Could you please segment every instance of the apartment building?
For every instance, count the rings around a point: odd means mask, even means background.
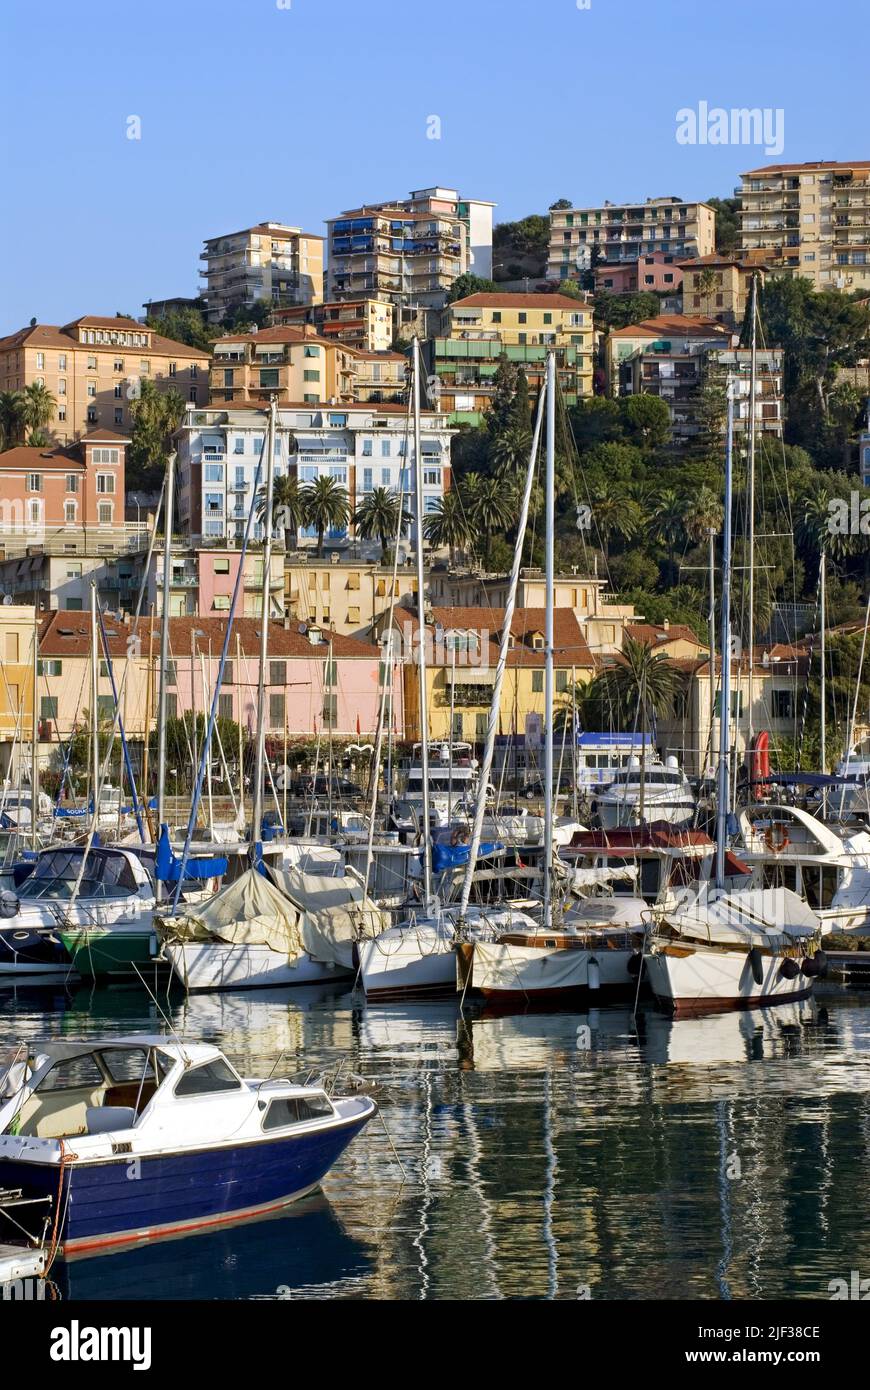
[[[684,201],[675,197],[651,198],[640,204],[617,204],[606,202],[602,207],[561,209],[550,209],[549,279],[573,279],[589,264],[592,252],[597,251],[606,262],[633,262],[643,255],[663,254],[682,259],[711,254],[715,248],[715,211],[705,203]]]
[[[757,276],[759,291],[764,285],[765,269],[753,260],[749,261],[713,254],[680,263],[683,280],[683,311],[688,314],[712,318],[738,331],[742,326],[751,294],[753,276]]]
[[[741,175],[741,186],[734,191],[740,198],[740,241],[742,254],[762,252],[771,271],[810,278],[816,290],[837,289],[848,291],[870,288],[870,161],[844,162],[820,161],[800,164],[777,164],[751,170]]]
[[[73,551],[90,543],[103,545],[109,550],[126,535],[124,516],[125,459],[129,438],[109,430],[94,430],[67,448],[19,446],[0,453],[0,551],[5,555],[21,553],[54,541]]]
[[[240,550],[222,545],[207,545],[198,539],[195,543],[173,548],[170,566],[168,612],[171,617],[228,615],[241,568],[241,581],[236,613],[238,617],[258,617],[261,611],[264,582],[264,553],[258,548],[250,550],[242,557]],[[145,571],[145,611],[160,617],[167,606],[164,602],[164,556],[155,552]],[[270,578],[271,611],[273,616],[284,617],[284,558],[279,548],[271,557]],[[143,577],[140,569],[139,585]]]
[[[655,252],[643,255],[632,261],[599,262],[594,269],[595,291],[616,294],[644,291],[670,295],[675,295],[680,289],[683,279],[683,272],[674,253]]]
[[[251,308],[255,305],[288,306],[313,304],[323,300],[324,239],[318,235],[303,232],[301,228],[269,220],[240,231],[207,239],[199,258],[206,263],[199,273],[205,280],[201,296],[206,300],[206,317],[210,323],[220,323],[231,310]]]
[[[396,331],[401,334],[406,318],[415,319],[420,307],[441,308],[455,279],[467,270],[486,278],[492,274],[492,202],[462,198],[456,190],[434,187],[412,192],[407,199],[368,204],[328,220],[328,299],[354,302],[371,295],[397,305]]]
[[[320,337],[361,351],[381,352],[390,350],[394,339],[394,305],[387,299],[370,297],[356,300],[326,302],[312,305],[275,308],[272,314],[272,325],[298,327],[310,325]]]
[[[728,327],[712,318],[682,314],[667,315],[663,314],[609,333],[604,343],[604,361],[608,394],[613,396],[631,394],[636,387],[636,363],[646,357],[652,360],[667,360],[673,363],[675,376],[680,377],[685,372],[697,385],[700,362],[695,360],[701,351],[710,348],[731,346],[733,335]],[[683,363],[677,373],[677,362]]]
[[[25,746],[32,740],[33,724],[33,646],[37,621],[34,606],[21,603],[2,603],[0,607],[0,740],[0,795],[4,778],[16,779],[20,762],[29,779],[29,749]]]
[[[355,371],[353,385],[353,400],[358,403],[383,403],[400,404],[408,399],[409,360],[404,354],[390,351],[380,352],[356,351],[355,356]]]
[[[584,301],[557,294],[479,293],[454,302],[442,314],[442,334],[425,344],[428,372],[436,378],[435,387],[440,408],[449,414],[451,424],[479,424],[491,405],[500,358],[505,357],[523,370],[534,392],[542,385],[549,351],[555,349],[559,382],[567,404],[575,404],[580,397],[592,395],[594,333],[592,307]]]
[[[430,737],[437,739],[451,738],[481,744],[485,739],[505,611],[486,607],[433,606],[426,614],[425,633],[427,662],[426,699]],[[530,717],[540,725],[544,713],[545,609],[516,607],[512,618],[510,642],[500,699],[499,724],[503,732],[525,728]],[[569,608],[557,608],[554,615],[555,690],[558,704],[566,701],[573,681],[587,682],[598,668],[575,614]],[[419,647],[419,621],[416,611],[409,609],[394,612],[392,626],[394,649],[411,656],[402,663],[407,739],[419,738],[419,663],[412,658]]]
[[[353,350],[319,337],[312,327],[281,326],[248,333],[236,333],[220,338],[214,343],[209,383],[211,403],[241,404],[266,401],[277,392],[280,403],[320,404],[352,401],[357,357]]]
[[[209,354],[163,337],[132,318],[85,316],[62,327],[36,324],[0,339],[0,392],[15,392],[35,383],[43,385],[55,400],[54,415],[45,430],[61,446],[97,428],[127,430],[131,428],[130,404],[140,393],[142,381],[149,380],[161,389],[177,391],[188,403],[204,404],[208,396]]]
[[[329,560],[319,560],[312,554],[286,556],[284,599],[285,612],[292,619],[331,628],[335,632],[360,638],[370,638],[376,626],[393,606],[403,608],[416,602],[417,586],[416,567],[403,564],[394,569],[393,564],[334,552]]]
[[[414,470],[407,467],[414,449],[405,406],[388,404],[343,405],[321,408],[279,405],[275,463],[276,476],[295,475],[301,486],[327,476],[347,491],[350,512],[356,509],[365,495],[377,486],[404,493],[406,510],[414,514]],[[189,410],[178,434],[179,528],[188,537],[199,536],[207,543],[222,538],[229,543],[240,542],[253,495],[255,477],[266,434],[267,412],[252,403],[220,407],[216,402],[206,410]],[[454,433],[443,413],[424,410],[420,416],[424,512],[434,510],[451,484],[450,447]],[[346,549],[355,536],[352,524],[333,527],[324,538],[327,551]],[[306,550],[316,543],[316,530],[307,526],[295,539]],[[254,537],[263,539],[262,523],[255,521]]]

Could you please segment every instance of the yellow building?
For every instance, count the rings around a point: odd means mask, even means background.
[[[310,324],[320,336],[366,352],[384,352],[390,350],[394,337],[394,306],[389,300],[372,296],[349,301],[335,301],[304,306],[291,306],[274,309],[272,315],[272,326],[286,325],[300,327]]]
[[[433,739],[451,738],[481,744],[485,736],[495,678],[504,610],[484,607],[433,607],[426,621],[427,697],[429,732]],[[545,612],[539,608],[516,608],[512,621],[510,643],[500,701],[499,730],[503,735],[527,730],[530,716],[540,724],[544,714]],[[598,668],[573,610],[556,609],[554,626],[555,688],[557,703],[565,703],[573,682],[587,683]],[[419,738],[419,625],[415,612],[396,611],[392,626],[403,670],[407,739]]]
[[[407,383],[408,359],[401,353],[387,351],[381,352],[356,351],[356,372],[353,386],[354,400],[360,403],[385,403],[400,404],[407,399]]]
[[[772,271],[810,278],[816,290],[839,289],[849,292],[870,287],[870,161],[843,162],[822,161],[799,164],[777,164],[754,169],[741,175],[740,241],[742,254],[761,252]]]
[[[35,625],[35,608],[27,605],[0,605],[0,720],[0,779],[16,772],[23,744],[29,744],[32,738],[33,645]],[[25,765],[29,766],[27,759],[29,753],[25,752]]]
[[[38,382],[55,398],[54,416],[45,430],[56,443],[67,444],[98,427],[128,431],[131,425],[130,404],[140,392],[142,381],[152,381],[159,389],[175,389],[187,403],[207,403],[209,360],[207,353],[164,337],[131,318],[84,316],[64,326],[34,325],[0,339],[0,392],[14,392]]]
[[[715,242],[715,212],[708,204],[697,202],[686,202],[674,197],[654,197],[641,203],[621,204],[607,202],[597,207],[552,208],[550,212],[550,239],[547,274],[551,280],[576,279],[579,273],[591,266],[593,251],[606,262],[636,262],[641,255],[659,252],[684,257],[713,254]]]
[[[311,328],[275,327],[252,333],[229,334],[215,341],[210,376],[210,400],[212,404],[227,402],[238,404],[266,400],[277,391],[279,404],[317,404],[353,402],[357,367],[357,355],[354,350],[321,338]]]
[[[538,390],[544,378],[548,351],[555,349],[559,383],[567,405],[592,394],[594,339],[592,304],[560,294],[517,294],[496,292],[475,294],[450,304],[442,314],[442,334],[427,344],[429,371],[437,378],[440,408],[450,413],[452,423],[478,424],[491,404],[499,361],[503,356],[523,371],[533,392]]]
[[[683,310],[686,314],[711,318],[737,330],[742,326],[751,292],[753,274],[757,274],[759,292],[764,284],[764,268],[753,262],[714,254],[678,263],[683,272]]]
[[[289,618],[331,628],[335,633],[362,638],[370,636],[377,622],[388,614],[391,604],[399,605],[416,602],[417,582],[415,572],[407,566],[397,566],[394,578],[394,566],[356,559],[320,560],[312,557],[301,563],[288,556],[284,573],[284,608]]]
[[[200,272],[206,282],[203,293],[207,306],[206,316],[211,323],[219,323],[231,309],[248,308],[263,303],[277,307],[320,303],[323,298],[324,237],[303,232],[301,228],[270,221],[234,233],[206,239],[201,257],[206,266]]]

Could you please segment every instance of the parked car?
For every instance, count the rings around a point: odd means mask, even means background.
[[[294,780],[289,787],[291,795],[302,797],[327,797],[331,794],[334,798],[353,799],[362,797],[364,793],[361,787],[347,778],[336,775],[331,780],[325,775],[309,775]]]

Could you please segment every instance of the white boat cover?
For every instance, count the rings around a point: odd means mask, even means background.
[[[514,993],[579,988],[587,985],[589,952],[579,949],[550,950],[538,947],[526,947],[515,944],[475,941],[473,961],[473,986],[477,989]]]
[[[390,919],[366,892],[361,877],[351,872],[339,877],[326,874],[310,874],[298,869],[270,868],[270,873],[286,897],[298,909],[303,942],[306,950],[317,961],[353,968],[353,941],[359,937],[375,937],[389,926]]]
[[[682,890],[673,905],[663,915],[663,922],[674,931],[691,938],[726,944],[732,943],[746,949],[754,945],[771,945],[774,938],[806,939],[820,932],[821,924],[817,915],[801,897],[786,888],[739,888],[718,890],[708,882]]]
[[[635,881],[639,875],[639,869],[637,865],[626,865],[615,867],[574,868],[570,885],[574,891],[580,892],[584,888],[610,884],[616,881]]]

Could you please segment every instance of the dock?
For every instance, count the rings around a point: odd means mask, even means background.
[[[852,984],[858,984],[870,986],[870,951],[826,951],[830,972],[834,976]]]

